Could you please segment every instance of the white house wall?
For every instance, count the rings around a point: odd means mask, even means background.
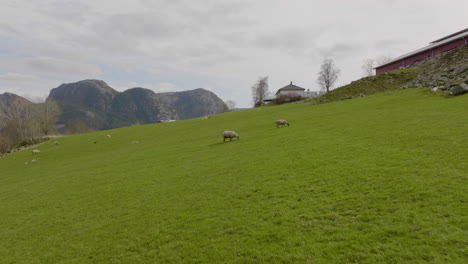
[[[297,96],[301,96],[302,97],[304,96],[304,92],[302,91],[280,91],[279,95]]]

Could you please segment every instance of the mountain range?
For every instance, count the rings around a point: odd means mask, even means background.
[[[225,103],[212,92],[201,88],[187,91],[178,92],[156,93],[148,89],[137,87],[120,92],[114,89],[102,80],[83,80],[75,83],[69,83],[63,84],[51,90],[47,99],[56,101],[60,106],[62,112],[58,119],[57,125],[59,132],[83,132],[95,130],[103,130],[127,126],[152,123],[162,120],[180,120],[221,113],[227,111]],[[0,104],[8,105],[8,101],[14,98],[23,98],[11,93],[0,94]]]

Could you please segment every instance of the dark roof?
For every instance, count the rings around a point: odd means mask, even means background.
[[[279,89],[276,94],[276,95],[282,91],[288,91],[297,90],[295,91],[299,90],[303,91],[306,89],[292,84],[292,80],[291,83],[288,85],[284,87]]]

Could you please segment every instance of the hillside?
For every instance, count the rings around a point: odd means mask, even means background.
[[[468,214],[466,208],[468,197],[468,139],[468,95],[445,97],[420,89],[406,89],[356,99],[317,105],[295,104],[224,113],[205,120],[199,118],[170,123],[152,124],[63,137],[57,147],[50,142],[37,147],[42,153],[32,156],[30,150],[17,152],[0,159],[0,253],[3,263],[424,263],[463,263],[467,260]],[[238,141],[222,143],[222,130],[236,130],[242,138]],[[276,128],[273,123],[277,119],[288,119],[290,127]]]
[[[394,91],[400,89],[408,83],[416,79],[418,75],[418,69],[400,69],[389,72],[363,78],[346,85],[333,90],[317,98],[309,101],[314,102],[328,102],[347,99],[357,98],[377,93]]]
[[[440,54],[413,65],[409,68],[405,69],[400,69],[363,78],[333,90],[317,98],[309,101],[313,103],[328,102],[356,98],[372,94],[383,92],[390,92],[394,90],[418,87],[422,87],[452,95],[460,95],[468,92],[468,44],[464,47]]]

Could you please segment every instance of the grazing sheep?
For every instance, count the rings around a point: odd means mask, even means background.
[[[40,150],[35,149],[33,150],[32,151],[33,156],[34,155],[40,153]]]
[[[136,140],[131,142],[134,144],[138,143],[140,142]]]
[[[277,125],[277,129],[279,126],[283,126],[285,125],[289,126],[290,124],[285,120],[276,120],[275,123]]]
[[[107,134],[109,135],[106,135],[107,138],[111,138],[111,135]]]
[[[61,144],[57,141],[53,142],[54,145],[58,145]]]
[[[38,160],[33,159],[32,161],[31,159],[31,163],[33,163],[37,161]]]
[[[225,139],[228,138],[232,141],[233,138],[237,138],[238,141],[240,138],[236,132],[232,131],[224,131],[223,134],[223,140],[225,143]]]

